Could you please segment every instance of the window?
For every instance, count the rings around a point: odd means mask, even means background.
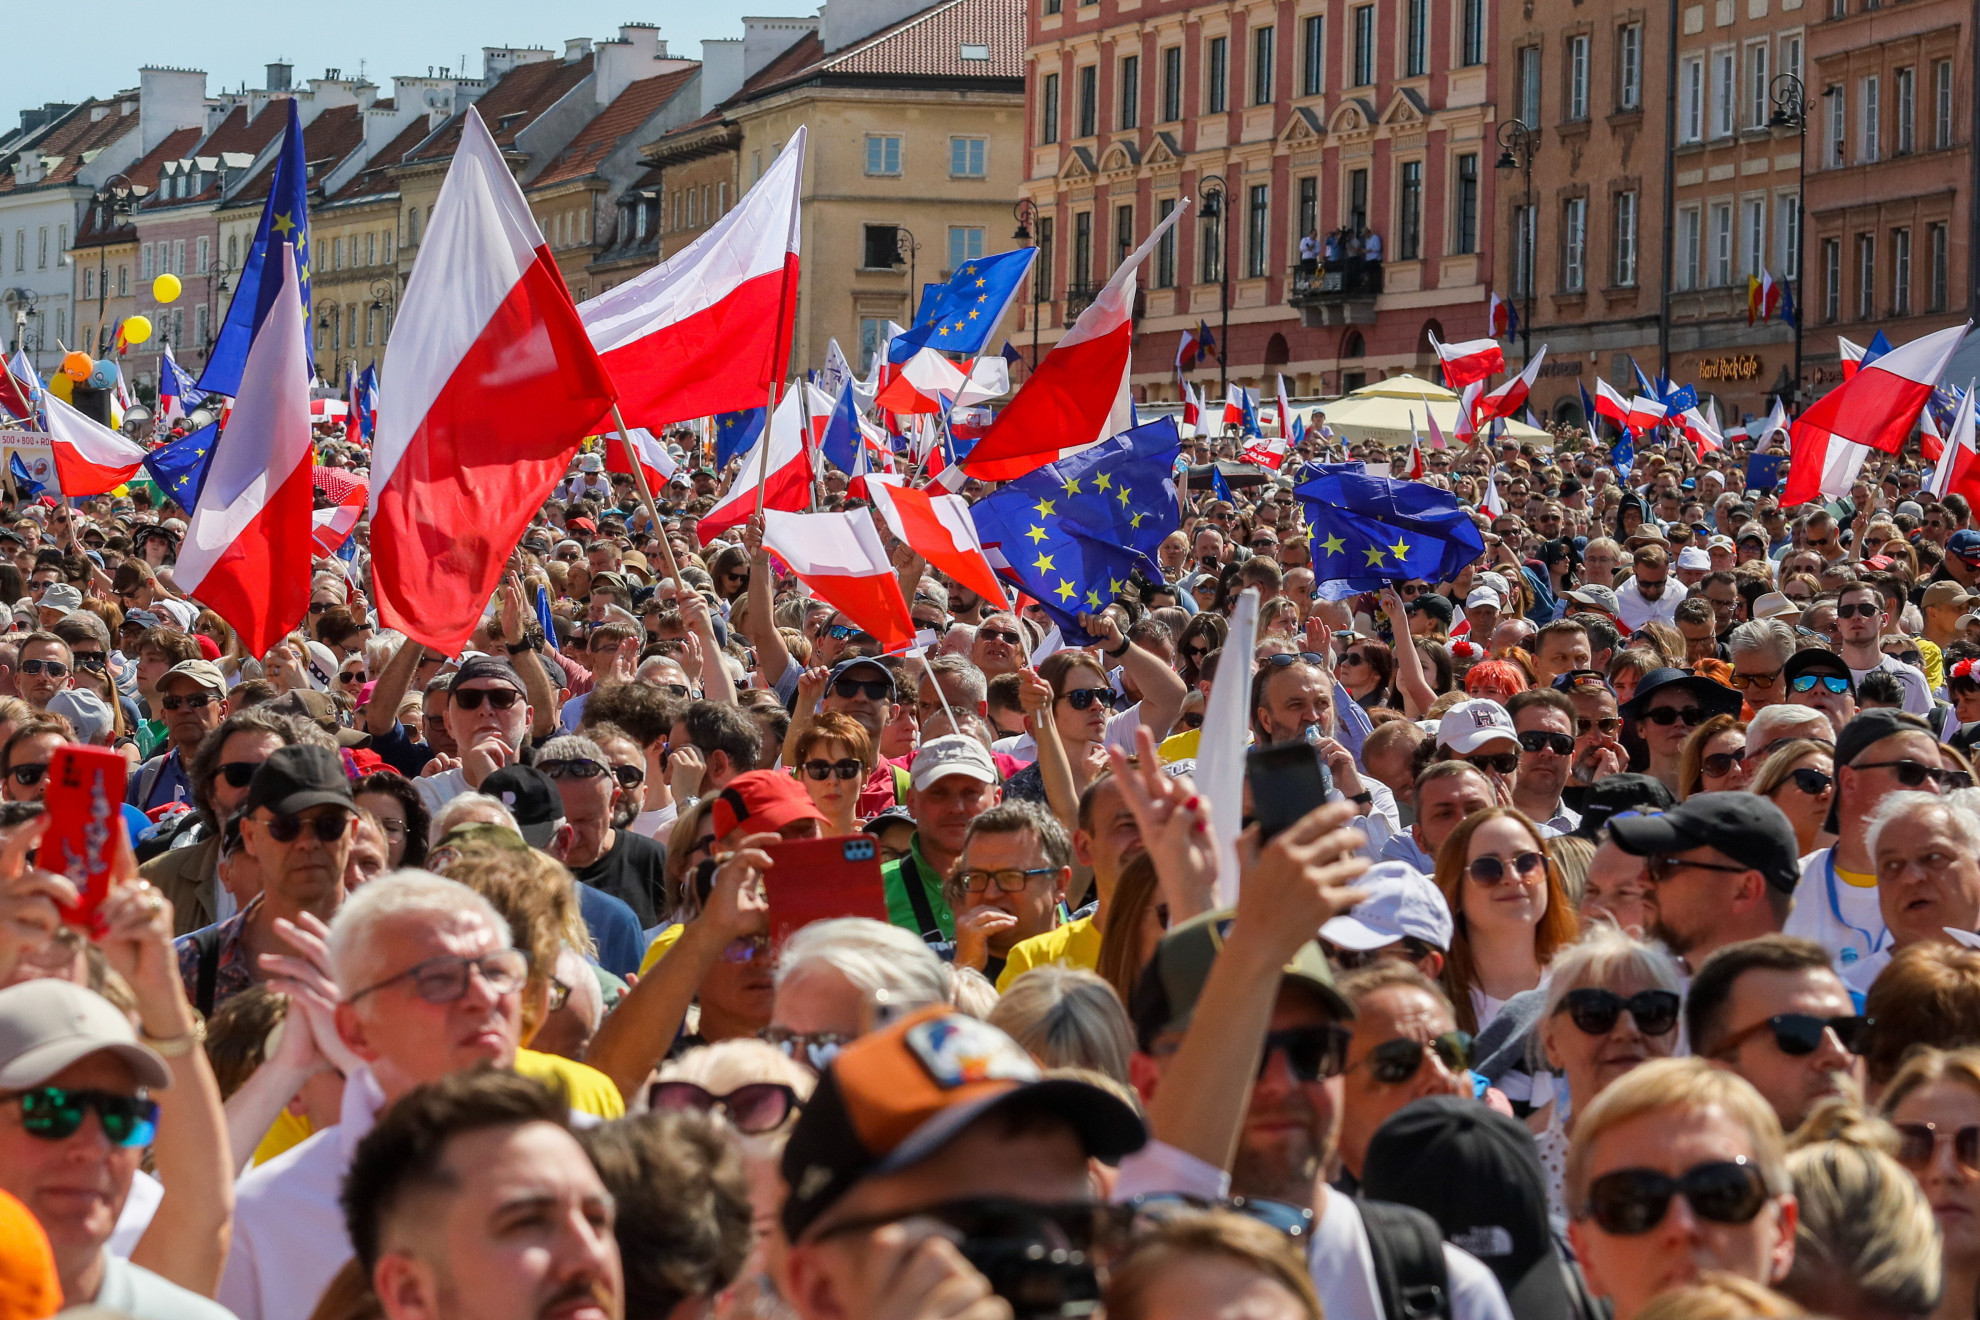
[[[866,160],[865,173],[870,176],[898,176],[901,172],[901,137],[890,135],[868,135],[866,139]],[[690,209],[694,200],[694,190],[689,190]],[[691,228],[694,222],[691,218],[688,223]]]
[[[868,372],[881,349],[885,332],[886,318],[861,318],[859,344],[862,372]],[[1054,9],[1047,12],[1058,12]]]
[[[1709,220],[1709,240],[1711,244],[1708,261],[1708,284],[1716,288],[1731,285],[1733,269],[1733,247],[1732,208],[1729,203],[1718,203],[1711,206]]]
[[[1571,121],[1585,120],[1588,116],[1588,89],[1590,40],[1585,34],[1569,37],[1567,44],[1567,71],[1568,93],[1567,119]]]
[[[1395,260],[1416,261],[1422,256],[1421,221],[1423,182],[1423,162],[1407,161],[1401,165],[1399,174],[1397,208],[1394,224],[1395,232]]]
[[[38,229],[37,238],[37,267],[44,270],[48,266],[49,248],[49,231],[47,226],[42,226]]]
[[[1486,29],[1485,12],[1486,0],[1461,0],[1462,6],[1461,23],[1461,44],[1460,61],[1465,66],[1475,66],[1485,62]]]
[[[950,174],[955,177],[966,178],[983,178],[986,174],[986,159],[987,143],[985,139],[974,137],[952,137],[950,141],[951,149]]]
[[[864,225],[862,266],[867,269],[892,269],[898,257],[897,228],[892,225]]]
[[[1479,156],[1474,153],[1466,153],[1457,158],[1452,241],[1451,250],[1454,255],[1472,254],[1477,251],[1479,202]]]
[[[1273,99],[1274,52],[1275,28],[1269,24],[1252,30],[1251,104],[1256,105],[1269,105]]]
[[[1097,65],[1085,65],[1077,70],[1077,137],[1091,137],[1097,134]]]
[[[1895,76],[1896,155],[1909,155],[1915,150],[1915,129],[1916,69],[1911,67],[1897,69]]]
[[[1427,71],[1429,36],[1429,0],[1406,0],[1404,66],[1404,77],[1423,76]]]
[[[1745,249],[1742,273],[1749,276],[1758,276],[1765,271],[1766,204],[1764,199],[1749,199],[1743,204],[1744,218],[1742,241]]]
[[[1615,200],[1615,265],[1613,275],[1616,285],[1623,287],[1633,287],[1637,281],[1637,216],[1638,194],[1633,191],[1618,193]]]
[[[1767,129],[1771,115],[1771,103],[1769,93],[1769,48],[1765,42],[1751,44],[1747,49],[1747,72],[1749,111],[1749,127],[1758,130]]]
[[[980,227],[951,226],[948,230],[948,270],[953,273],[972,260],[979,259],[984,255],[984,242],[985,230]]]
[[[172,247],[172,273],[182,276],[186,273],[186,264],[185,239],[174,240]]]
[[[1723,50],[1714,54],[1714,137],[1731,136],[1735,130],[1737,101],[1736,64],[1735,51]]]
[[[1893,314],[1901,316],[1912,314],[1911,288],[1912,276],[1912,259],[1911,230],[1907,227],[1899,227],[1892,231]]]
[[[1161,122],[1176,122],[1182,118],[1182,51],[1180,47],[1168,47],[1161,51]]]
[[[1825,239],[1822,244],[1822,257],[1824,276],[1824,320],[1832,323],[1839,320],[1841,301],[1841,245],[1838,239]]]
[[[1793,276],[1799,269],[1800,260],[1801,220],[1799,197],[1795,194],[1785,194],[1776,199],[1776,210],[1779,238],[1777,249],[1784,276]]]
[[[1138,127],[1140,90],[1139,81],[1139,56],[1123,57],[1119,65],[1119,77],[1120,93],[1117,127],[1123,131]]]
[[[239,234],[231,234],[228,239],[227,250],[227,267],[232,268],[238,267],[239,261],[239,252],[238,248]],[[387,260],[390,261],[390,248],[388,239]]]
[[[367,308],[365,322],[365,347],[371,347],[375,345],[379,313],[381,309],[377,308]],[[199,310],[203,313],[206,309],[202,306]]]
[[[1680,77],[1679,136],[1682,143],[1696,143],[1703,137],[1703,60],[1697,57],[1687,57],[1682,63]]]
[[[1375,10],[1373,5],[1362,5],[1353,10],[1354,36],[1352,86],[1366,86],[1375,83]]]
[[[1297,180],[1297,215],[1295,243],[1309,235],[1317,236],[1319,225],[1318,190],[1318,179],[1308,175]]]
[[[1156,245],[1154,288],[1174,288],[1176,281],[1176,249],[1175,228],[1171,226]],[[1178,202],[1172,198],[1165,198],[1157,201],[1157,218],[1158,224],[1174,212]]]
[[[1090,294],[1093,288],[1092,259],[1092,212],[1082,211],[1074,214],[1075,227],[1070,287]]]
[[[22,271],[26,269],[26,229],[18,229],[16,233],[15,254],[15,271]]]
[[[1946,309],[1949,288],[1948,265],[1948,227],[1943,223],[1935,223],[1928,226],[1928,259],[1930,263],[1928,302],[1927,311],[1940,312]]]
[[[1040,301],[1049,301],[1054,297],[1055,281],[1055,218],[1048,216],[1039,218],[1037,225],[1037,243],[1039,254],[1034,263],[1032,278],[1038,280],[1041,286]]]
[[[1541,52],[1538,46],[1522,47],[1517,54],[1518,83],[1517,98],[1517,119],[1530,128],[1539,125],[1541,84]]]
[[[1268,254],[1267,245],[1269,214],[1267,185],[1251,185],[1248,191],[1246,271],[1247,278],[1261,278],[1268,271]]]
[[[1562,203],[1562,254],[1561,287],[1566,292],[1578,292],[1585,289],[1586,229],[1587,202],[1585,198],[1569,198]]]
[[[83,272],[83,299],[96,299],[97,270],[86,267]]]
[[[141,268],[140,281],[147,281],[154,278],[154,244],[146,243],[141,246]],[[25,231],[20,231],[17,240],[17,269],[23,269],[24,257],[20,255],[25,251]]]
[[[1533,208],[1528,206],[1515,206],[1512,213],[1513,231],[1513,268],[1512,291],[1515,296],[1525,296],[1532,292],[1534,276],[1532,267],[1533,263],[1534,237]]]
[[[1628,110],[1641,108],[1642,95],[1643,27],[1639,22],[1622,26],[1618,33],[1618,108]]]
[[[1135,246],[1134,205],[1122,204],[1115,208],[1114,239],[1114,269],[1118,269],[1131,256]]]
[[[1060,85],[1060,74],[1048,73],[1042,79],[1039,106],[1039,140],[1041,144],[1051,144],[1059,141]]]
[[[1322,93],[1325,85],[1324,74],[1324,15],[1314,15],[1303,18],[1301,28],[1301,96],[1314,96]]]
[[[117,297],[129,296],[130,290],[129,267],[121,264],[118,269],[117,290]]]
[[[1218,282],[1222,279],[1223,265],[1223,239],[1222,214],[1204,217],[1199,229],[1199,283],[1209,284]]]
[[[1210,39],[1206,44],[1206,113],[1222,113],[1228,109],[1227,83],[1228,38],[1220,36]]]
[[[1829,168],[1842,168],[1846,159],[1846,135],[1847,115],[1846,98],[1843,90],[1839,85],[1827,89],[1824,95],[1829,107],[1829,138],[1827,154]]]
[[[1933,142],[1934,149],[1947,149],[1953,144],[1953,64],[1949,59],[1936,62],[1934,75],[1935,119]]]
[[[1367,169],[1355,169],[1349,174],[1348,205],[1347,221],[1356,229],[1366,228],[1368,223],[1369,195],[1369,173]]]
[[[1881,123],[1880,76],[1872,75],[1862,79],[1861,149],[1859,155],[1859,162],[1874,162],[1880,158]]]
[[[1858,272],[1858,319],[1867,321],[1874,318],[1875,243],[1873,234],[1860,234],[1857,238]]]
[[[1802,63],[1803,39],[1798,35],[1790,35],[1782,38],[1780,63],[1782,72],[1792,75],[1798,79],[1803,77]]]

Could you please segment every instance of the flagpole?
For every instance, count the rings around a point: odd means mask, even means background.
[[[616,402],[612,405],[612,416],[628,458],[628,464],[639,495],[651,519],[660,544],[668,576],[678,584],[681,580],[680,574],[667,533],[645,475],[639,452],[635,446]]]
[[[772,439],[775,412],[777,408],[778,381],[773,379],[768,391],[768,400],[763,428],[759,435],[759,468],[756,493],[756,513],[763,513],[766,486],[769,452]]]

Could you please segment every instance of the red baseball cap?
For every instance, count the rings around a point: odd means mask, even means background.
[[[711,815],[716,839],[724,839],[741,826],[752,832],[774,832],[795,821],[811,818],[824,823],[825,819],[801,784],[792,776],[781,771],[759,770],[737,775],[717,796]]]

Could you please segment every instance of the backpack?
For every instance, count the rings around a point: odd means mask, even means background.
[[[1451,1320],[1452,1312],[1441,1230],[1432,1216],[1411,1206],[1364,1200],[1357,1202],[1370,1245],[1380,1303],[1386,1320]]]

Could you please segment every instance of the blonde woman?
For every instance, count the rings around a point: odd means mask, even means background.
[[[1940,1231],[1942,1250],[1941,1289],[1932,1320],[1969,1320],[1980,1311],[1980,1049],[1945,1050],[1919,1047],[1897,1071],[1880,1097],[1880,1111],[1898,1132],[1897,1160],[1911,1173],[1929,1202]]]

